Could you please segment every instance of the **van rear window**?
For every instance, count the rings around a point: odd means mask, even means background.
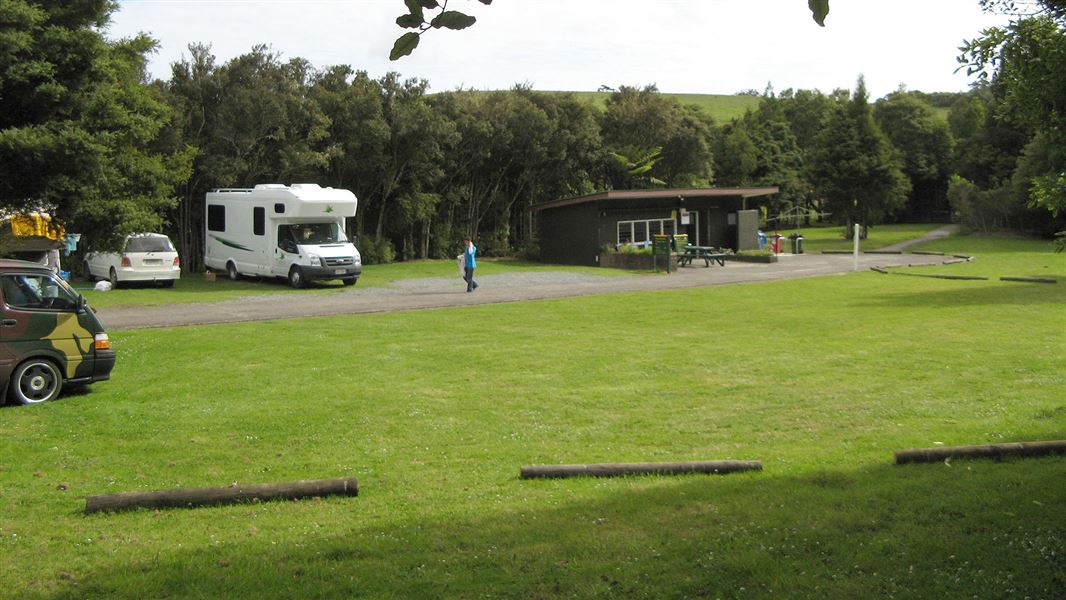
[[[170,252],[174,251],[173,247],[169,239],[164,237],[137,237],[128,239],[125,252]]]

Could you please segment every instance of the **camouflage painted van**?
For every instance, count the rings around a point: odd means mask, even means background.
[[[37,263],[0,259],[0,388],[6,391],[5,396],[18,403],[31,404],[52,400],[58,397],[65,383],[85,384],[108,379],[115,362],[115,355],[106,332],[85,299],[49,269]]]

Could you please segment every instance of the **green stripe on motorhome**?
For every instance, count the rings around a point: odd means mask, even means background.
[[[240,250],[252,252],[253,250],[237,243],[232,241],[221,238],[217,236],[212,235],[211,238],[224,245],[228,247],[234,248]]]

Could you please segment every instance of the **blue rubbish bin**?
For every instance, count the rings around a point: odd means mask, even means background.
[[[767,243],[767,238],[766,233],[761,230],[757,231],[759,250],[763,249]]]

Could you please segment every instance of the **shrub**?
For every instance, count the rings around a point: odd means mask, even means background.
[[[364,264],[383,264],[395,262],[396,254],[391,242],[387,239],[374,240],[368,236],[359,239],[358,248]]]

